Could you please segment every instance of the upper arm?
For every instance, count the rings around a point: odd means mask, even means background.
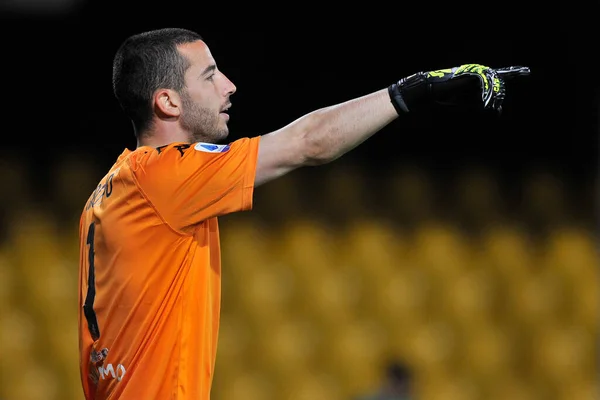
[[[158,149],[143,163],[135,168],[135,175],[140,189],[164,220],[175,229],[185,232],[206,219],[230,213],[251,209],[256,169],[259,137],[239,139],[226,146],[219,146],[201,143],[193,144],[173,144]]]
[[[259,145],[256,171],[255,186],[258,186],[272,180],[282,176],[293,170],[309,163],[309,161],[306,156],[306,142],[303,135],[298,132],[294,132],[294,126],[289,126],[262,136]]]

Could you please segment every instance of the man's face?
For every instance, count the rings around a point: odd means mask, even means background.
[[[180,117],[181,127],[190,132],[192,142],[202,141],[214,143],[226,138],[229,134],[227,123],[230,116],[225,112],[231,105],[229,98],[236,90],[235,85],[221,72],[217,69],[216,64],[206,44],[202,41],[197,41],[179,46],[180,52],[191,61],[191,65],[186,72],[185,77],[186,88],[180,93],[182,102],[182,113]]]

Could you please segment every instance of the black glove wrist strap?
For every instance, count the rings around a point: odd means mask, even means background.
[[[388,89],[391,101],[395,108],[398,114],[409,112],[423,104],[430,102],[430,86],[426,81],[426,79],[423,73],[419,72],[410,76],[403,78],[397,83],[391,85]]]

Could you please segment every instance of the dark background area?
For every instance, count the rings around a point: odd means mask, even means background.
[[[533,75],[508,82],[503,114],[451,110],[403,115],[361,146],[330,165],[303,169],[257,191],[254,212],[223,224],[224,322],[217,388],[222,399],[267,399],[244,386],[245,374],[263,371],[265,378],[248,381],[266,383],[294,364],[285,357],[288,340],[271,339],[279,326],[268,309],[292,322],[300,315],[320,326],[317,331],[329,339],[317,354],[332,362],[343,356],[339,365],[317,362],[314,368],[333,371],[349,388],[373,366],[359,357],[379,340],[352,342],[354,324],[380,319],[394,346],[407,344],[401,354],[426,377],[441,366],[475,384],[480,370],[474,353],[486,355],[487,340],[504,331],[509,342],[497,352],[520,360],[509,376],[496,375],[481,387],[503,399],[522,398],[511,393],[511,381],[547,400],[596,398],[597,369],[590,367],[589,354],[596,355],[598,303],[596,209],[598,186],[598,21],[594,3],[426,2],[301,3],[163,2],[76,0],[0,0],[2,141],[0,161],[0,339],[0,397],[8,399],[81,399],[76,342],[77,225],[81,208],[98,181],[124,149],[137,146],[131,127],[112,94],[112,61],[119,44],[131,34],[162,27],[184,27],[202,34],[221,69],[237,86],[230,118],[230,140],[268,133],[313,110],[375,91],[415,72],[478,63],[496,67],[522,65],[530,67]],[[444,349],[446,329],[420,330],[447,321],[457,338],[456,357],[433,363],[435,349]],[[501,316],[490,325],[481,322],[488,287],[496,287]],[[348,300],[339,289],[364,275],[364,296]],[[354,273],[337,272],[332,279],[305,281],[327,269],[343,271],[350,260]],[[361,305],[359,312],[347,311],[353,322],[341,322],[339,304]],[[291,287],[298,304],[280,303],[281,289]],[[287,398],[294,389],[280,376],[284,391],[270,398]],[[445,386],[422,385],[445,400]],[[275,361],[262,363],[255,350],[267,351]],[[383,297],[370,294],[397,293],[389,307]],[[468,173],[492,170],[479,181]],[[256,334],[245,328],[245,320],[256,327]],[[425,340],[404,342],[408,336]],[[227,392],[238,387],[239,397]],[[289,380],[303,383],[303,375]],[[562,395],[550,396],[555,387]]]
[[[38,11],[32,6],[4,5],[1,23],[4,50],[3,77],[5,121],[3,151],[11,156],[28,157],[44,191],[44,172],[65,154],[80,153],[91,159],[101,170],[109,167],[124,147],[136,147],[130,123],[121,112],[112,94],[111,79],[112,58],[121,41],[131,34],[158,27],[179,26],[196,30],[205,38],[219,66],[239,88],[232,100],[230,127],[231,139],[265,133],[280,127],[307,112],[377,90],[413,72],[476,63],[493,66],[526,65],[532,69],[532,76],[508,83],[503,116],[474,112],[437,112],[402,117],[339,162],[359,163],[376,173],[398,162],[414,162],[438,172],[441,178],[445,172],[478,163],[495,169],[509,181],[539,166],[576,185],[585,185],[595,178],[597,158],[597,82],[594,58],[594,26],[583,11],[572,8],[535,10],[530,13],[482,4],[474,14],[439,3],[427,3],[428,13],[419,5],[402,6],[370,4],[325,15],[320,7],[288,4],[286,9],[270,9],[256,5],[246,10],[227,5],[192,3],[157,4],[149,3],[112,4],[91,1],[75,3],[71,11]]]

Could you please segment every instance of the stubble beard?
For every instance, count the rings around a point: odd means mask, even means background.
[[[183,105],[183,112],[180,119],[180,123],[183,129],[190,132],[190,142],[194,143],[197,142],[216,143],[224,139],[228,136],[228,129],[226,124],[224,127],[220,126],[220,118],[219,114],[208,108],[202,107],[197,104],[191,99],[187,93],[181,94]]]

